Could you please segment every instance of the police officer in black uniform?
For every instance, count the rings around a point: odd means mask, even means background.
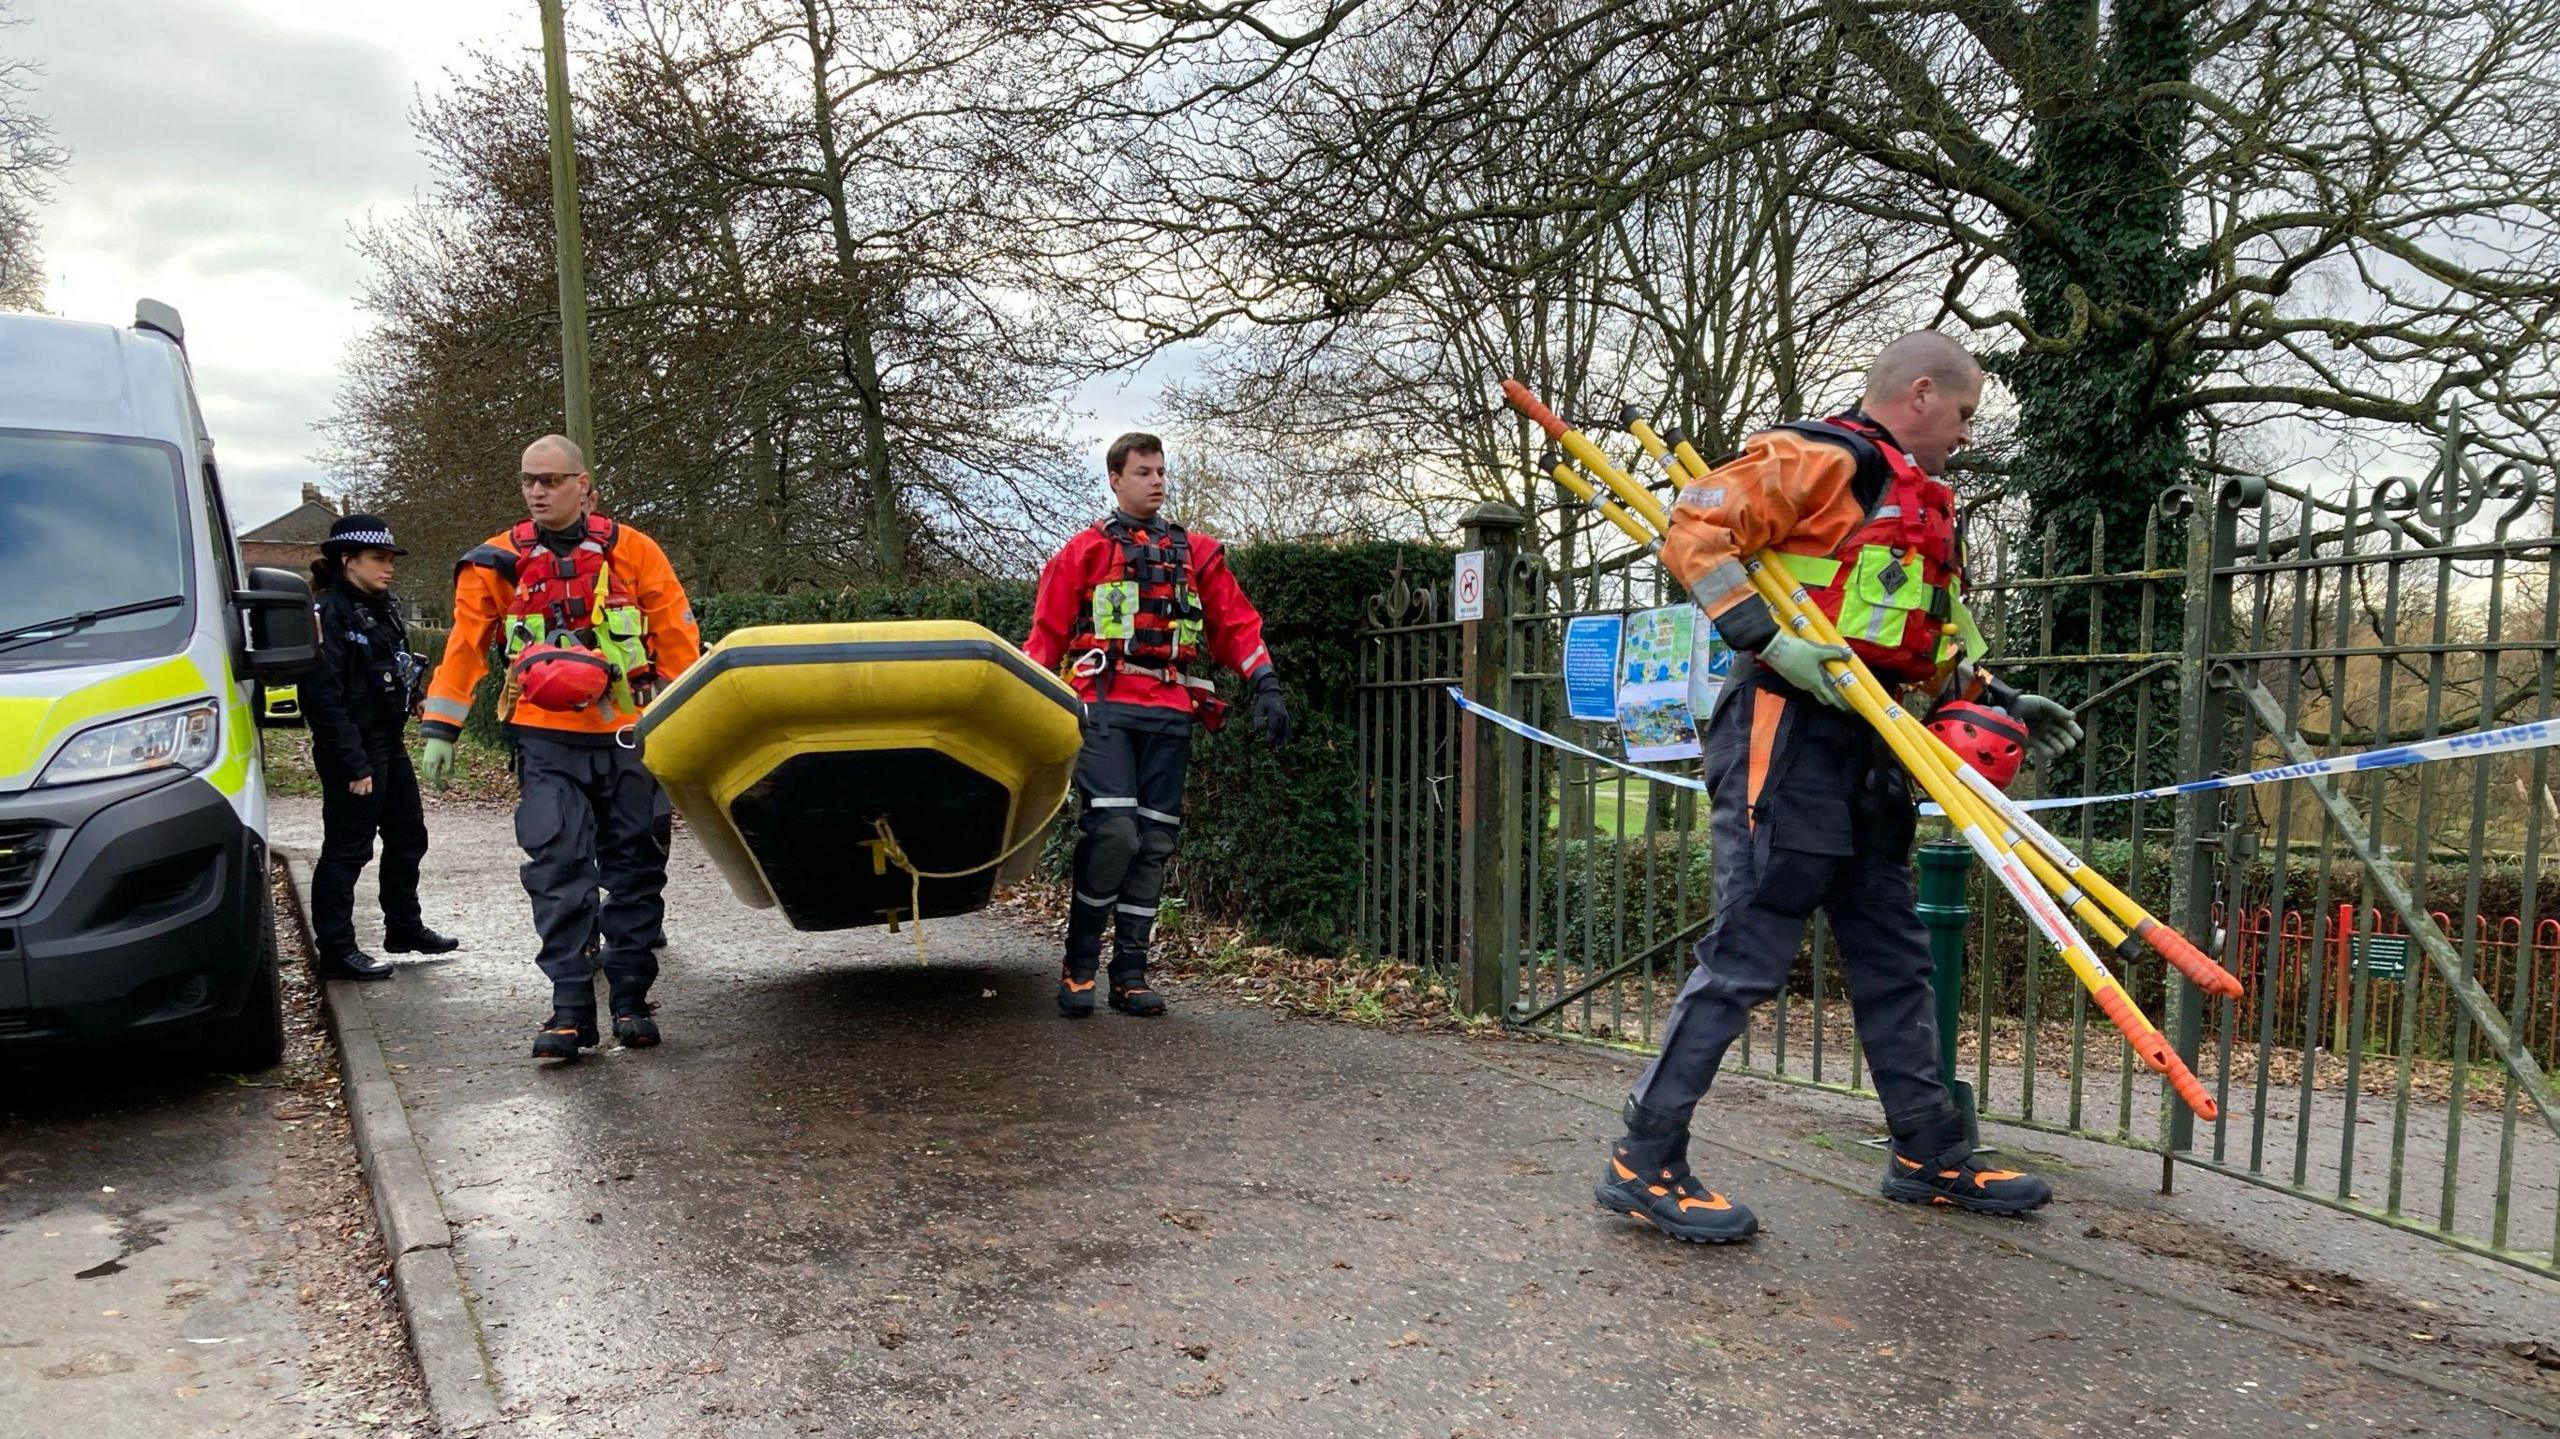
[[[394,967],[359,947],[353,920],[355,883],[381,837],[380,897],[387,951],[434,954],[453,951],[460,942],[425,926],[419,900],[419,870],[429,843],[417,778],[405,746],[405,729],[425,695],[425,662],[409,649],[406,625],[390,589],[401,550],[381,518],[358,513],[337,519],[313,569],[321,663],[300,685],[314,760],[323,788],[324,845],[313,875],[312,916],[317,968],[324,979],[387,980]]]

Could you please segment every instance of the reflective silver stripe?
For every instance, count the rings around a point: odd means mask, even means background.
[[[446,699],[430,698],[425,702],[424,709],[429,715],[441,719],[447,719],[458,723],[467,719],[469,711],[467,704]]]
[[[1260,647],[1248,657],[1241,667],[1239,672],[1249,677],[1259,668],[1271,662],[1267,646]]]
[[[1898,518],[1902,515],[1901,507],[1897,505],[1884,505],[1873,511],[1869,518],[1870,522],[1880,520]]]
[[[1088,802],[1089,808],[1136,808],[1138,803],[1134,797],[1093,797]]]
[[[1087,895],[1080,891],[1073,891],[1075,902],[1091,907],[1102,909],[1111,908],[1116,902],[1116,897],[1108,897],[1098,898]]]
[[[1119,913],[1143,917],[1154,918],[1158,912],[1157,908],[1152,906],[1140,906],[1121,902],[1117,907]]]
[[[1148,808],[1142,805],[1137,807],[1137,813],[1142,817],[1170,826],[1179,826],[1180,816]]]
[[[1692,590],[1704,593],[1711,597],[1718,597],[1739,588],[1747,589],[1750,585],[1750,575],[1738,561],[1727,560],[1718,563],[1697,582]]]

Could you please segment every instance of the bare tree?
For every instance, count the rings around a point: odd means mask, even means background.
[[[33,309],[43,304],[44,276],[38,237],[37,209],[50,197],[52,183],[68,160],[68,152],[53,143],[49,120],[27,108],[27,98],[35,92],[42,67],[22,57],[0,54],[0,309]],[[0,0],[0,32],[24,22],[13,17],[6,0]]]
[[[1131,201],[1180,184],[1180,216],[1128,241],[1155,253],[1147,335],[1202,334],[1225,322],[1316,327],[1396,304],[1437,267],[1457,267],[1487,294],[1586,268],[1639,217],[1779,139],[1821,142],[1763,170],[1761,196],[1816,234],[1842,214],[1885,226],[1871,273],[1912,278],[1911,257],[1928,257],[1930,292],[1857,290],[1831,315],[1829,334],[1951,320],[1976,328],[2020,406],[2007,482],[2082,536],[2102,514],[2114,540],[2139,535],[2141,511],[2232,432],[2271,425],[2431,427],[2456,400],[2482,409],[2492,444],[2535,453],[2554,400],[2550,323],[2560,299],[2560,157],[2553,150],[2560,5],[2335,0],[2309,7],[2236,0],[2178,3],[1826,0],[1796,8],[1748,0],[1640,0],[1602,7],[1408,0],[1202,7],[1149,0],[1063,1],[1097,56],[1132,77],[1097,114],[1126,132],[1104,192]],[[1645,307],[1661,309],[1703,254],[1639,253]],[[1469,190],[1437,183],[1484,150],[1499,155],[1511,184]],[[1775,308],[1807,293],[1804,245],[1787,249],[1791,275],[1756,301]],[[1713,390],[1714,363],[1679,353],[1683,388]]]
[[[1004,10],[924,12],[845,0],[779,0],[760,6],[645,0],[611,7],[604,26],[580,31],[577,110],[604,480],[612,503],[661,530],[705,587],[786,587],[1020,568],[1065,521],[1083,469],[1067,446],[1056,355],[1069,328],[1055,299],[1020,281],[1005,255],[1016,146],[1036,118],[992,82],[1009,36]],[[454,494],[453,471],[503,477],[502,441],[549,411],[547,198],[531,181],[540,161],[539,87],[521,62],[486,58],[422,111],[419,124],[446,178],[430,207],[368,236],[378,327],[358,356],[338,430],[341,455],[371,488],[429,514]]]

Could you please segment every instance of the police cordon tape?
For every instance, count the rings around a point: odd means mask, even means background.
[[[2380,748],[2245,773],[2099,796],[2054,797],[2011,801],[2020,810],[2044,810],[2139,801],[2303,779],[2404,767],[2442,760],[2483,757],[2560,746],[2560,721],[2552,719]],[[1456,686],[1448,694],[1459,707],[1523,738],[1614,767],[1655,782],[1703,792],[1704,781],[1602,755],[1467,698]],[[1923,803],[1921,811],[1932,816],[1945,813],[1936,803]]]

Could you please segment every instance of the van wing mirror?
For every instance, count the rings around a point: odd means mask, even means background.
[[[248,588],[234,593],[233,599],[242,616],[246,643],[243,659],[250,676],[262,680],[286,679],[313,669],[318,661],[317,628],[309,582],[292,571],[274,568],[252,568],[248,574]]]

